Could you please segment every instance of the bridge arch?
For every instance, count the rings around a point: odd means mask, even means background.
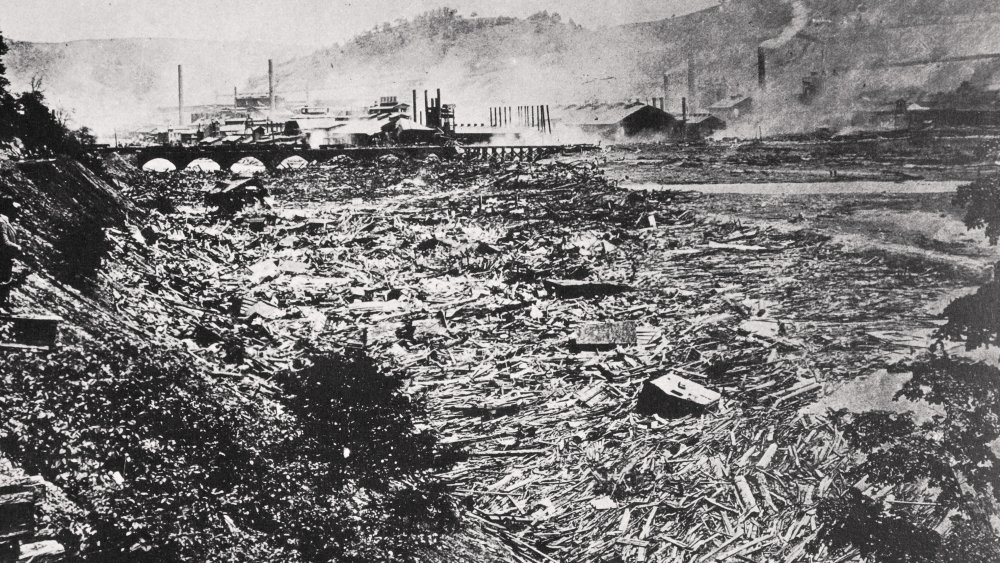
[[[200,157],[190,162],[185,166],[184,170],[212,171],[221,170],[222,168],[221,164],[210,158],[206,157]]]
[[[164,158],[151,158],[140,163],[139,167],[143,170],[160,172],[175,171],[178,169],[175,163],[168,159]]]
[[[250,173],[267,171],[268,167],[266,163],[255,156],[249,155],[242,155],[227,165],[225,169],[238,173]]]
[[[274,168],[279,169],[294,169],[301,168],[308,166],[309,162],[300,155],[294,154],[296,155],[281,155],[275,158]]]

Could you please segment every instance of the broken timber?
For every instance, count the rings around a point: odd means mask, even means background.
[[[543,283],[547,290],[562,298],[593,297],[623,293],[631,290],[630,286],[610,282],[592,281],[568,280],[546,279]]]
[[[44,494],[44,487],[40,482],[33,479],[25,479],[0,486],[0,563],[30,562],[34,563],[57,562],[64,560],[65,549],[58,542],[50,541],[31,542],[36,532],[35,509]]]

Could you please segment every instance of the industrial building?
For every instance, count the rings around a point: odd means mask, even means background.
[[[707,112],[712,115],[725,122],[733,122],[745,117],[752,111],[753,105],[752,97],[746,96],[732,96],[715,103],[706,108]]]
[[[621,103],[595,103],[576,105],[557,106],[551,119],[552,123],[557,123],[562,127],[570,127],[577,128],[584,132],[611,138],[634,136],[644,134],[668,133],[675,128],[678,121],[675,117],[663,110],[641,102],[625,102]]]

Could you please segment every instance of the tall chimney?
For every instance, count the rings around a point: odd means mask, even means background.
[[[688,101],[686,97],[682,97],[681,104],[682,102],[682,139],[686,139],[687,133],[687,119]]]
[[[412,120],[417,123],[417,90],[413,88],[412,93]]]
[[[430,126],[430,117],[428,101],[428,92],[425,88],[424,93],[424,108],[423,117],[422,121],[423,121],[425,125]]]
[[[670,99],[669,86],[669,76],[666,72],[663,75],[663,99]]]
[[[691,104],[692,108],[697,105],[696,98],[697,91],[696,80],[696,72],[693,52],[688,54],[687,75],[688,102]]]
[[[233,97],[234,95],[234,101],[233,106],[236,107],[237,103],[238,95],[236,86],[234,86]]]
[[[274,86],[274,79],[273,60],[268,58],[268,76],[269,96],[269,100],[270,110],[274,111],[276,107],[275,101]]]
[[[177,65],[178,89],[178,124],[183,126],[184,122],[183,109],[184,105],[183,92],[183,80],[182,65]]]
[[[760,89],[762,90],[766,89],[767,82],[766,79],[766,55],[764,47],[759,47],[757,52],[758,58],[758,84]]]

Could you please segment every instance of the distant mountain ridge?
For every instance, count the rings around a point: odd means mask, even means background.
[[[845,119],[851,110],[926,91],[948,91],[969,80],[981,87],[997,86],[1000,59],[951,60],[968,54],[1000,53],[1000,18],[994,0],[728,0],[702,11],[663,20],[591,30],[563,21],[558,15],[542,12],[528,18],[465,18],[448,9],[435,10],[418,18],[365,32],[347,43],[290,60],[275,69],[284,89],[305,90],[334,104],[359,103],[384,95],[408,96],[408,91],[441,88],[446,102],[458,103],[458,122],[486,122],[490,105],[549,104],[640,99],[667,96],[667,107],[679,111],[682,97],[688,97],[688,62],[692,63],[696,88],[690,102],[697,110],[727,96],[750,95],[758,98],[759,120],[753,130],[790,130],[814,127]],[[804,80],[814,74],[821,80],[818,95],[808,108],[799,102]],[[765,53],[767,94],[758,91],[758,47]],[[897,62],[919,60],[943,61],[935,64],[891,66]],[[249,83],[259,88],[266,78],[260,74]]]
[[[176,64],[184,64],[187,104],[230,101],[234,84],[242,91],[266,91],[266,59],[275,59],[277,92],[287,99],[342,105],[367,104],[384,95],[396,95],[409,102],[410,90],[420,90],[441,88],[445,103],[456,103],[458,123],[486,122],[490,105],[557,104],[667,97],[667,106],[679,112],[681,97],[688,97],[688,63],[692,61],[696,88],[690,105],[699,110],[720,99],[735,95],[754,95],[758,118],[752,133],[809,128],[839,122],[854,109],[873,106],[896,97],[917,97],[922,92],[949,91],[966,80],[982,88],[1000,87],[1000,58],[967,58],[971,55],[1000,54],[1000,11],[993,0],[728,0],[702,11],[658,21],[589,30],[545,11],[530,17],[465,18],[447,7],[369,30],[344,43],[320,50],[292,46],[165,39],[127,39],[48,44],[14,42],[6,60],[14,87],[25,87],[41,72],[43,89],[55,105],[75,110],[76,121],[100,128],[150,121],[156,108],[176,105]],[[799,102],[804,79],[815,75],[822,85],[810,106]],[[767,93],[758,91],[758,47],[764,48]]]
[[[13,91],[28,89],[33,79],[41,81],[41,89],[53,105],[71,113],[75,123],[106,130],[157,119],[156,108],[175,106],[177,102],[177,64],[184,66],[185,104],[195,104],[231,101],[233,87],[242,85],[258,68],[266,72],[268,57],[279,61],[310,52],[310,48],[254,42],[205,41],[182,39],[104,39],[53,43],[9,42],[10,52],[4,57]]]

